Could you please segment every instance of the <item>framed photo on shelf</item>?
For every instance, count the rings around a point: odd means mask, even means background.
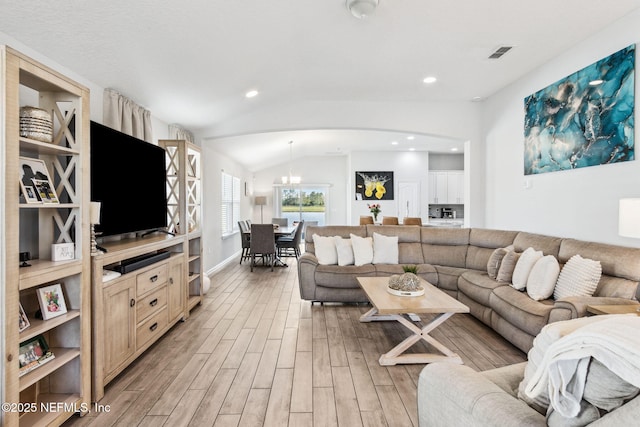
[[[47,320],[61,315],[67,313],[67,309],[66,304],[62,290],[61,283],[36,289],[39,301],[43,320]]]
[[[45,203],[60,203],[55,191],[55,187],[51,179],[45,163],[40,159],[25,157],[20,157],[20,182],[28,204],[27,193],[24,187],[32,187],[39,201]]]
[[[24,311],[23,307],[20,303],[19,306],[19,332],[21,332],[25,330],[30,327],[30,323],[25,311]]]
[[[54,355],[50,350],[48,345],[43,335],[39,335],[20,344],[19,351],[19,377],[49,361],[56,357]]]
[[[20,183],[22,194],[27,204],[38,204],[43,203],[38,196],[36,191],[33,185],[25,185],[21,180]]]

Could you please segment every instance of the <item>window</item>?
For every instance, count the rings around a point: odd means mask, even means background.
[[[228,235],[238,231],[237,221],[240,219],[240,197],[241,193],[240,188],[240,179],[224,172],[222,172],[221,177],[222,186],[221,191],[222,196],[221,207],[222,235]]]
[[[321,185],[312,185],[290,188],[284,186],[280,187],[277,195],[279,198],[279,217],[289,218],[289,225],[296,221],[304,220],[306,222],[312,222],[318,225],[325,225],[326,219],[326,203],[328,186],[319,184]]]

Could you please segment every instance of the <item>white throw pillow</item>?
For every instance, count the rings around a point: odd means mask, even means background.
[[[386,236],[373,232],[373,264],[398,264],[399,257],[398,240],[398,236]]]
[[[364,238],[350,233],[354,255],[354,264],[357,266],[361,266],[367,264],[371,264],[373,260],[373,239],[370,237],[366,237]]]
[[[522,290],[527,286],[527,281],[530,272],[534,265],[544,254],[540,251],[536,251],[530,247],[525,250],[520,256],[514,269],[512,277],[512,285],[515,289]]]
[[[341,238],[338,236],[320,236],[314,233],[312,237],[314,244],[315,250],[315,254],[319,264],[324,265],[334,265],[338,263],[338,256],[336,246],[336,239]]]
[[[548,299],[553,294],[560,270],[559,264],[556,258],[552,255],[548,255],[539,259],[535,264],[531,270],[526,285],[526,289],[528,296],[537,301]]]
[[[583,258],[579,255],[573,255],[567,262],[562,269],[558,278],[554,293],[554,299],[558,299],[570,296],[592,296],[596,290],[602,274],[602,268],[599,261]]]
[[[338,265],[343,266],[349,265],[353,265],[355,261],[354,256],[353,248],[351,239],[347,239],[337,238],[335,241],[336,245],[338,261]]]

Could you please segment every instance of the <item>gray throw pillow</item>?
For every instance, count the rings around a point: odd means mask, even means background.
[[[497,281],[507,283],[511,283],[514,270],[520,256],[520,253],[513,251],[509,251],[503,258],[499,269],[496,277]]]
[[[494,250],[487,263],[487,272],[490,278],[495,279],[497,278],[497,274],[501,263],[504,257],[508,252],[505,248],[498,248]]]

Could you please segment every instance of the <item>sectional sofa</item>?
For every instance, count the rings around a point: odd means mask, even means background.
[[[531,348],[535,337],[546,324],[584,316],[589,304],[634,304],[640,278],[640,249],[522,232],[473,228],[469,229],[402,226],[363,225],[359,226],[308,226],[305,233],[305,252],[298,261],[298,274],[301,297],[306,300],[325,302],[366,302],[367,298],[355,278],[363,276],[385,276],[402,273],[402,265],[418,265],[418,275],[468,306],[471,314],[525,352]],[[585,258],[601,261],[602,275],[594,296],[589,297],[570,297],[537,301],[530,298],[527,293],[514,289],[510,284],[492,279],[487,275],[487,262],[496,249],[511,246],[519,253],[530,247],[557,258],[561,266],[577,253]],[[313,236],[337,236],[348,239],[352,234],[361,237],[372,237],[374,233],[389,236],[398,236],[399,264],[325,265],[319,263],[315,251]]]

